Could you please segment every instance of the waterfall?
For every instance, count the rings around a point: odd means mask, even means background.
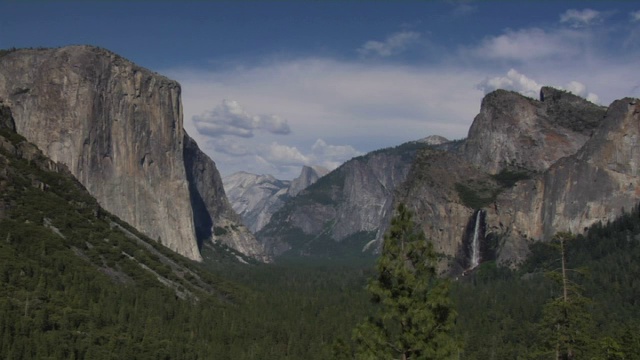
[[[480,263],[481,258],[480,253],[480,242],[481,222],[482,210],[478,210],[476,214],[475,224],[471,246],[470,266],[469,269],[472,269],[478,266]]]

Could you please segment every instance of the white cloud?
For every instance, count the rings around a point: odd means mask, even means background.
[[[634,22],[639,22],[640,20],[640,10],[638,10],[630,13],[631,21]]]
[[[603,17],[601,12],[591,9],[575,10],[577,9],[570,9],[563,13],[560,17],[560,23],[567,23],[571,26],[576,28],[581,27],[593,25],[601,22]]]
[[[274,134],[283,134],[281,135],[289,134],[291,131],[287,121],[281,118],[276,115],[266,115],[258,117],[257,126],[259,128],[267,131]]]
[[[413,31],[402,31],[390,35],[383,41],[376,41],[372,40],[368,41],[357,50],[362,56],[372,56],[387,57],[401,53],[411,45],[419,41],[421,36],[420,33]]]
[[[513,69],[510,69],[505,76],[499,76],[486,79],[476,86],[486,94],[497,89],[503,89],[517,92],[532,98],[538,98],[542,85],[536,81]],[[598,95],[588,91],[587,86],[580,82],[573,80],[563,86],[552,84],[547,85],[566,90],[576,95],[585,98],[594,103],[598,103],[599,99]]]
[[[227,174],[241,170],[270,174],[283,179],[298,176],[300,164],[334,167],[361,152],[366,152],[437,134],[452,139],[465,137],[473,119],[478,112],[483,94],[498,88],[513,90],[538,99],[540,86],[546,85],[564,88],[597,103],[608,104],[615,99],[637,94],[637,51],[633,46],[613,57],[608,43],[616,39],[620,44],[624,39],[611,37],[612,32],[595,32],[588,29],[530,28],[510,30],[495,34],[456,52],[452,49],[446,61],[417,64],[394,64],[354,60],[350,61],[316,57],[277,59],[252,65],[244,63],[234,67],[176,69],[162,71],[182,83],[184,111],[184,127],[216,162],[222,172]],[[235,99],[239,107],[229,105],[222,112],[224,121],[203,123],[203,119],[211,120],[212,102],[222,104],[224,99]],[[244,108],[278,116],[252,115]],[[228,126],[224,130],[204,126]],[[286,137],[279,136],[278,132],[290,132]],[[207,132],[223,135],[212,138]]]
[[[221,104],[198,115],[194,115],[192,118],[194,124],[199,133],[207,136],[216,137],[228,135],[248,138],[254,136],[253,130],[263,130],[275,134],[289,134],[291,131],[287,121],[275,115],[249,115],[237,101],[223,99]]]
[[[265,147],[261,154],[256,154],[268,162],[277,166],[301,166],[310,164],[310,158],[304,155],[295,147],[279,144],[276,142],[272,142],[271,144]]]
[[[595,94],[588,91],[587,86],[580,82],[576,81],[571,81],[563,87],[568,91],[574,94],[582,97],[594,103],[599,103],[599,97]]]
[[[317,139],[311,148],[315,164],[319,164],[331,170],[337,168],[339,165],[352,158],[363,154],[363,153],[348,145],[333,145],[327,144],[323,139]]]
[[[483,40],[479,46],[472,50],[472,54],[486,59],[495,59],[522,61],[535,60],[547,58],[565,58],[577,55],[581,53],[580,44],[584,35],[575,31],[568,30],[552,31],[548,31],[538,28],[528,28],[530,29],[508,30],[503,34],[496,36],[489,37]]]
[[[232,140],[225,137],[220,137],[207,141],[207,145],[215,151],[221,153],[233,156],[244,156],[252,154],[248,147],[236,140]]]
[[[529,97],[536,98],[539,96],[539,92],[542,85],[513,69],[510,69],[505,76],[500,76],[486,79],[476,86],[486,94],[497,89],[501,89],[515,91]]]

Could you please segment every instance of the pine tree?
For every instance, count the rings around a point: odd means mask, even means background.
[[[430,359],[448,359],[457,354],[457,343],[451,335],[456,316],[449,295],[449,283],[445,280],[438,278],[436,268],[436,258],[432,244],[427,242],[423,233],[413,222],[411,213],[402,203],[397,210],[397,214],[392,220],[389,232],[385,235],[382,253],[377,263],[377,277],[370,282],[368,289],[372,296],[372,301],[379,306],[378,313],[359,325],[354,332],[357,359],[401,359],[405,360]]]
[[[569,272],[578,272],[578,270],[567,268],[566,249],[566,242],[571,240],[575,237],[568,233],[559,233],[553,238],[557,243],[560,254],[561,268],[546,275],[556,282],[561,291],[560,295],[550,300],[544,307],[540,333],[543,338],[543,346],[558,360],[567,360],[578,359],[590,353],[594,345],[591,337],[593,322],[588,308],[589,300],[583,296],[578,285],[570,279]]]

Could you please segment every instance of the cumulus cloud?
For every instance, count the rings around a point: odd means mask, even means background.
[[[586,85],[580,82],[576,81],[571,81],[562,87],[558,87],[568,91],[574,94],[584,98],[594,103],[598,103],[599,99],[598,95],[588,91],[588,89]]]
[[[225,137],[220,137],[213,140],[207,141],[208,146],[214,149],[214,151],[236,157],[245,156],[251,154],[251,152],[249,148],[236,140],[229,139]]]
[[[515,91],[527,96],[535,98],[539,96],[539,92],[541,87],[535,80],[531,79],[524,75],[513,69],[510,69],[505,76],[500,76],[486,79],[477,85],[477,88],[481,90],[486,94],[497,89],[501,89]]]
[[[486,94],[497,89],[501,89],[515,91],[529,97],[536,98],[539,96],[539,92],[542,85],[536,81],[513,69],[507,72],[506,76],[500,76],[486,79],[477,85],[478,89],[482,90]],[[586,85],[573,79],[563,86],[559,85],[551,85],[557,88],[566,90],[576,95],[584,98],[594,103],[599,103],[599,96],[589,91]]]
[[[191,118],[197,130],[200,134],[213,137],[219,137],[224,135],[228,135],[247,138],[255,136],[253,130],[263,130],[273,134],[289,134],[291,131],[287,121],[275,115],[251,115],[236,101],[226,99],[212,110],[205,111],[199,115],[195,115]]]
[[[567,30],[550,32],[539,28],[528,28],[530,29],[508,30],[503,34],[497,36],[489,37],[483,40],[480,45],[473,50],[472,54],[482,58],[495,60],[497,59],[523,61],[547,58],[563,58],[579,54],[580,50],[578,46],[580,37],[585,36],[574,31]]]
[[[633,12],[630,13],[631,21],[634,22],[640,22],[640,10]]]
[[[349,145],[331,145],[327,143],[322,139],[317,139],[311,148],[313,157],[315,163],[320,164],[329,169],[334,169],[346,161],[356,156],[364,154]]]
[[[321,165],[330,169],[334,169],[346,161],[356,156],[364,154],[349,145],[332,145],[321,139],[317,139],[308,153],[305,153],[295,146],[284,145],[277,142],[272,142],[267,145],[256,146],[256,152],[244,154],[246,155],[254,155],[262,159],[264,163],[276,167],[299,167],[305,165]]]
[[[372,40],[368,41],[359,48],[357,50],[360,55],[365,56],[372,56],[387,57],[401,53],[411,45],[419,41],[421,37],[420,33],[413,31],[402,31],[390,35],[383,41],[378,41]]]
[[[296,147],[280,144],[276,142],[273,142],[262,149],[261,154],[256,154],[267,162],[276,166],[298,166],[310,164],[310,159],[299,151]]]
[[[591,9],[575,10],[577,9],[568,9],[565,13],[561,14],[560,19],[560,23],[567,23],[571,26],[575,28],[583,27],[593,25],[601,22],[603,16],[601,12]]]

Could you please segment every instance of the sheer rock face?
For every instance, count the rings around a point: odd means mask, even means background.
[[[462,243],[468,222],[475,210],[464,206],[456,189],[456,184],[473,182],[489,184],[495,186],[494,181],[489,175],[484,173],[452,152],[425,149],[418,154],[405,183],[398,188],[395,203],[403,203],[414,212],[414,220],[420,224],[428,239],[433,240],[435,252],[455,256]]]
[[[498,261],[505,264],[516,264],[524,259],[528,253],[528,245],[533,241],[548,241],[558,231],[583,232],[589,226],[599,221],[605,222],[619,216],[623,209],[630,209],[640,201],[640,105],[637,99],[625,99],[614,102],[608,109],[596,106],[568,93],[545,87],[541,92],[541,101],[532,100],[515,93],[500,90],[487,95],[464,144],[458,149],[452,148],[445,152],[423,150],[417,157],[405,183],[398,190],[395,202],[403,202],[414,211],[428,238],[433,240],[437,251],[453,257],[460,256],[466,229],[476,209],[467,206],[455,184],[469,185],[478,194],[490,200],[484,203],[486,233],[501,238]],[[509,188],[501,188],[494,175],[504,170],[526,170],[531,178],[519,181]]]
[[[483,99],[480,112],[474,120],[462,150],[463,157],[486,172],[495,174],[504,169],[524,169],[538,172],[543,171],[560,158],[574,154],[589,138],[600,123],[605,113],[605,109],[572,94],[548,87],[542,87],[540,101],[528,98],[514,92],[499,90],[490,93]]]
[[[194,221],[198,239],[211,239],[222,243],[246,255],[264,262],[270,261],[261,244],[257,242],[250,230],[242,224],[242,219],[232,208],[226,196],[222,180],[213,160],[201,151],[195,141],[185,134],[184,158],[192,205],[194,212]]]
[[[57,49],[39,50],[19,50],[0,57],[0,97],[12,108],[17,131],[39,147],[52,160],[65,164],[73,174],[106,209],[175,251],[194,260],[201,260],[195,233],[194,210],[191,205],[190,190],[184,158],[186,135],[182,125],[181,89],[178,83],[140,67],[121,57],[106,50],[88,46],[74,46]],[[214,220],[224,206],[205,194],[201,184],[216,183],[214,178],[202,178],[197,186]],[[212,191],[225,197],[221,186]],[[215,172],[214,166],[208,176]]]
[[[358,233],[372,233],[370,241],[374,239],[386,215],[390,212],[396,187],[404,181],[416,152],[413,147],[408,150],[387,149],[378,151],[350,160],[337,169],[326,175],[291,199],[278,211],[272,216],[271,220],[257,235],[259,240],[276,256],[292,248],[292,243],[301,238],[308,237],[310,242],[338,242]]]
[[[600,221],[606,222],[620,215],[623,209],[631,210],[640,200],[640,105],[637,99],[624,98],[611,104],[601,125],[579,151],[573,155],[559,160],[542,174],[533,179],[521,182],[517,186],[501,195],[496,202],[496,206],[489,213],[488,220],[496,230],[508,235],[500,259],[504,262],[522,260],[522,250],[530,240],[549,240],[557,231],[569,231],[573,233],[581,233],[588,227]]]

